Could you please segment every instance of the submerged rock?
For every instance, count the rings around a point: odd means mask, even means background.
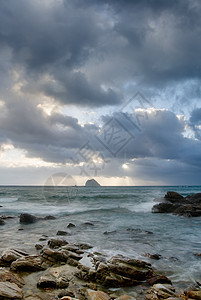
[[[158,260],[162,258],[162,256],[161,255],[157,253],[155,254],[145,253],[144,256],[150,258],[151,259]]]
[[[5,225],[6,224],[4,220],[1,218],[0,219],[0,225]]]
[[[59,230],[58,232],[57,230],[57,235],[63,236],[68,235],[70,235],[70,233],[66,231],[63,231]]]
[[[69,223],[67,226],[67,228],[71,228],[76,227],[76,225],[72,223]]]

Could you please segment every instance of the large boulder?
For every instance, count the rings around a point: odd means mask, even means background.
[[[177,204],[167,203],[164,202],[164,203],[155,204],[152,208],[152,212],[155,213],[172,213],[179,207],[181,206]]]
[[[201,216],[201,193],[197,193],[197,194],[190,196],[189,194],[186,198],[176,192],[169,191],[161,201],[163,201],[161,203],[157,204],[155,204],[152,208],[152,212],[155,213],[171,213],[182,216],[193,217],[197,217]]]
[[[201,216],[201,204],[196,205],[192,204],[187,204],[189,205],[183,205],[179,207],[175,210],[174,211],[173,213],[177,215],[185,216],[190,217],[197,217]]]
[[[19,219],[20,223],[25,224],[29,224],[34,223],[38,220],[37,217],[34,216],[30,214],[24,213],[20,215]]]
[[[180,202],[185,199],[184,198],[184,197],[178,193],[173,191],[168,191],[166,195],[165,194],[165,199],[166,199],[171,202],[173,203],[176,202]]]

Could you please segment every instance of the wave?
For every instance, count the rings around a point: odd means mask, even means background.
[[[0,202],[1,204],[6,203],[10,203],[18,201],[18,198],[14,197],[9,197],[11,198],[6,197],[4,198],[0,198]]]
[[[92,214],[90,213],[122,213],[120,214],[125,213],[130,214],[134,213],[130,210],[126,208],[122,207],[112,207],[110,208],[104,208],[90,209],[75,211],[73,211],[65,213],[65,215],[78,215],[86,213],[86,214],[88,213]]]

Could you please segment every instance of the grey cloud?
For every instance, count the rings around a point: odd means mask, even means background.
[[[120,104],[126,83],[133,81],[144,87],[151,85],[156,88],[162,88],[174,80],[181,81],[201,77],[200,53],[201,51],[200,34],[201,23],[200,18],[201,6],[199,1],[104,1],[52,1],[46,2],[20,0],[16,2],[8,0],[0,2],[0,46],[9,48],[12,54],[11,60],[14,66],[19,65],[26,70],[25,75],[27,83],[24,89],[31,92],[30,85],[36,81],[35,92],[47,94],[63,104],[69,104],[93,106],[116,105]],[[39,78],[44,75],[50,76],[53,80],[41,85]]]

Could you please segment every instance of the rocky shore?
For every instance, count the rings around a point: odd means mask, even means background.
[[[189,217],[200,217],[201,215],[201,193],[198,193],[193,195],[189,195],[185,197],[176,192],[170,191],[168,191],[166,195],[162,198],[156,200],[160,202],[160,203],[153,206],[152,211],[154,213],[172,213],[176,215],[184,216]]]
[[[23,250],[23,240],[22,243],[22,249],[5,249],[0,255],[0,300],[16,299],[41,300],[74,300],[78,299],[83,300],[143,300],[157,300],[166,299],[170,300],[183,299],[201,299],[201,289],[200,278],[196,278],[197,281],[191,286],[181,284],[182,287],[174,286],[167,274],[162,272],[154,267],[153,261],[162,260],[163,256],[157,253],[144,253],[143,255],[149,262],[120,255],[116,255],[108,258],[105,254],[96,251],[93,246],[86,243],[77,243],[70,241],[70,230],[78,227],[70,221],[66,227],[65,231],[58,227],[54,236],[50,238],[46,235],[37,242],[33,247],[34,251],[31,253]],[[161,198],[159,203],[154,206],[152,211],[160,213],[172,213],[184,216],[193,217],[200,216],[201,193],[185,197],[175,192],[167,192],[164,198]],[[28,213],[19,215],[19,220],[15,219],[22,227],[17,230],[25,230],[25,227],[31,227],[46,221],[54,222],[55,217],[50,215],[43,217],[37,217]],[[127,228],[126,232],[135,234],[152,235],[153,232],[140,229]],[[9,220],[12,216],[0,216],[0,224],[4,229]],[[103,236],[112,236],[117,231],[105,231]],[[196,259],[201,260],[201,252],[194,253]],[[95,225],[90,222],[85,222],[84,225],[92,227]]]
[[[57,238],[53,238],[42,244],[35,244],[36,254],[32,255],[18,249],[8,249],[3,252],[0,258],[0,299],[4,300],[8,299],[51,300],[55,299],[68,300],[72,299],[105,300],[114,299],[118,300],[137,299],[144,299],[148,300],[155,299],[201,299],[201,291],[199,282],[194,286],[182,291],[173,287],[171,280],[154,269],[151,264],[141,260],[132,259],[121,255],[117,255],[107,259],[102,253],[93,252],[92,246],[84,243],[69,243],[65,239]],[[127,293],[124,292],[128,289]]]

